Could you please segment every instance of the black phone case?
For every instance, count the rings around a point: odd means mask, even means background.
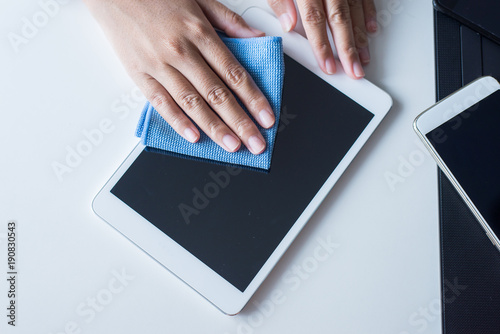
[[[435,9],[441,12],[467,26],[473,30],[499,43],[500,43],[500,36],[497,36],[481,27],[468,20],[460,15],[459,15],[452,10],[440,4],[438,0],[433,0],[433,4]],[[482,0],[477,0],[480,1]]]
[[[487,237],[484,230],[443,172],[438,170],[441,259],[442,306],[443,333],[479,333],[483,334],[500,333],[500,253]],[[437,100],[444,98],[464,85],[462,76],[461,35],[460,22],[440,12],[435,11],[435,32],[436,78]],[[484,75],[489,75],[493,73],[484,73],[483,69],[478,69]],[[498,61],[500,67],[500,57]]]

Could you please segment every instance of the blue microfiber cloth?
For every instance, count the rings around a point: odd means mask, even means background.
[[[242,39],[230,38],[220,36],[223,42],[252,77],[268,100],[274,112],[276,119],[274,126],[269,129],[265,129],[256,124],[263,136],[267,144],[265,151],[259,155],[253,155],[243,144],[237,152],[229,153],[219,146],[200,130],[201,137],[197,143],[190,143],[175,132],[148,101],[144,107],[136,131],[136,136],[141,138],[141,141],[145,146],[195,157],[238,165],[253,167],[268,170],[271,164],[271,159],[279,122],[284,74],[284,62],[282,42],[281,37],[265,37]],[[248,115],[254,120],[239,100],[238,101]]]

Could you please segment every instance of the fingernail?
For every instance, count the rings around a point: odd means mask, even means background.
[[[374,33],[372,32],[376,32],[378,28],[377,23],[377,22],[373,19],[371,20],[367,23],[367,27],[368,31]]]
[[[285,32],[290,32],[292,28],[292,20],[290,15],[286,13],[284,14],[282,14],[279,18],[280,24],[281,22],[282,27]]]
[[[198,136],[194,130],[188,127],[184,131],[184,135],[187,140],[193,143],[194,143],[198,140]]]
[[[275,120],[274,116],[270,111],[266,110],[262,110],[259,114],[260,120],[264,128],[268,128],[272,126],[274,124]]]
[[[359,53],[360,59],[363,64],[368,64],[370,61],[370,53],[368,48],[366,47],[364,47],[359,49]]]
[[[359,61],[355,61],[353,65],[353,69],[354,75],[358,78],[363,78],[365,75],[365,73],[361,64]]]
[[[255,136],[251,136],[248,141],[249,142],[250,150],[255,154],[259,154],[263,152],[265,148],[266,145],[262,139],[257,136],[253,135]]]
[[[325,61],[325,67],[328,74],[334,74],[336,71],[335,60],[332,58],[330,58]]]
[[[234,136],[227,134],[225,135],[224,135],[222,139],[223,143],[230,152],[233,152],[237,150],[240,144],[239,140],[234,137]]]

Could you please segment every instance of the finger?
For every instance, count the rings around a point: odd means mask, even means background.
[[[358,79],[364,77],[364,71],[360,62],[357,48],[354,39],[352,28],[352,24],[350,8],[349,4],[347,0],[329,0],[327,3],[328,23],[332,32],[337,51],[345,72],[354,79]]]
[[[375,0],[363,0],[363,6],[365,21],[367,31],[371,33],[375,33],[376,32],[378,27],[376,17],[377,13],[376,8],[374,1]]]
[[[181,136],[185,139],[193,143],[197,142],[200,137],[200,133],[196,127],[174,101],[171,96],[159,82],[149,75],[144,73],[135,78],[144,94],[147,99],[171,127]]]
[[[181,71],[194,87],[204,98],[205,100],[227,125],[241,140],[246,147],[254,154],[259,154],[263,152],[266,146],[265,140],[255,124],[245,112],[238,103],[236,99],[229,89],[213,71],[211,67],[205,61],[200,54],[193,53],[190,69],[184,68]],[[249,82],[250,77],[241,65],[236,62],[236,64],[229,64],[226,71],[234,71],[228,76],[235,76],[230,79],[233,83],[238,82],[240,88],[244,86],[244,82]],[[253,110],[257,110],[255,105],[259,102],[255,100],[249,103]],[[267,101],[260,91],[258,91],[262,96],[263,101],[268,105]],[[270,116],[271,112],[262,110]],[[247,96],[250,100],[253,96]],[[260,112],[257,116],[261,116]]]
[[[273,126],[275,122],[275,118],[274,113],[268,101],[245,69],[229,51],[222,41],[218,40],[217,42],[198,45],[206,61],[218,76],[236,95],[247,109],[254,119],[264,128],[269,128]],[[231,98],[231,103],[235,105],[234,110],[241,110],[238,104],[235,104]]]
[[[204,0],[198,2],[205,15],[213,26],[225,32],[229,37],[243,38],[247,38],[264,36],[265,33],[257,29],[250,27],[242,17],[229,9],[219,2],[215,0]]]
[[[358,50],[359,58],[362,64],[368,64],[370,61],[370,55],[368,47],[368,41],[365,21],[364,12],[362,4],[362,0],[349,0],[350,10],[352,21],[353,34],[354,38],[355,44]]]
[[[330,74],[334,74],[336,70],[335,62],[331,45],[328,39],[326,24],[326,16],[322,0],[298,0],[298,6],[302,19],[307,37],[311,45],[318,63],[323,72]]]
[[[177,104],[201,129],[206,134],[217,144],[229,152],[235,152],[240,148],[241,142],[238,138],[216,114],[211,110],[197,90],[179,71],[170,66],[166,66],[160,73],[157,79],[170,93]]]
[[[284,31],[289,32],[295,28],[297,21],[297,15],[295,5],[293,0],[268,0],[269,5],[276,15],[280,22]]]

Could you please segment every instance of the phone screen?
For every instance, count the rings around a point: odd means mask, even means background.
[[[496,235],[500,237],[500,90],[496,92],[458,115],[425,135],[448,168]]]
[[[450,11],[464,20],[466,24],[468,23],[473,25],[492,35],[498,39],[500,39],[500,21],[498,18],[500,11],[500,1],[496,0],[436,0],[437,3],[446,10]]]

